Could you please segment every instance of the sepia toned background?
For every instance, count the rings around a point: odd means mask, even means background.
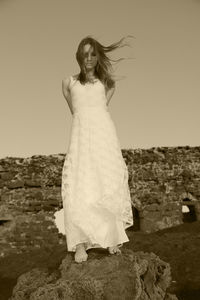
[[[200,142],[199,134],[200,122],[199,114],[200,104],[200,1],[196,0],[103,0],[99,1],[91,0],[0,0],[0,34],[1,38],[0,59],[0,133],[1,139],[0,158],[7,156],[27,157],[32,155],[66,153],[68,145],[72,118],[66,101],[62,93],[61,83],[63,78],[79,72],[79,67],[74,56],[80,40],[90,34],[103,44],[108,45],[127,35],[132,35],[136,38],[131,40],[132,48],[126,47],[113,52],[113,58],[130,57],[135,58],[122,61],[116,67],[116,74],[125,77],[118,81],[116,91],[109,105],[110,113],[115,124],[120,142],[122,148],[149,148],[155,146],[199,146]]]

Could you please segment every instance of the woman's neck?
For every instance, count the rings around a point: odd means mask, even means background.
[[[91,79],[95,78],[95,74],[94,69],[90,70],[86,72],[86,76],[89,80],[91,77]]]

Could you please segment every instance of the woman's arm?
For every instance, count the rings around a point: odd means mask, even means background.
[[[73,110],[71,101],[70,92],[69,86],[70,84],[70,77],[67,78],[62,80],[62,91],[64,96],[67,101],[69,108],[72,114],[73,114]]]
[[[106,91],[107,105],[108,105],[115,91],[115,87],[116,89],[115,85],[114,87],[109,89],[109,90]]]

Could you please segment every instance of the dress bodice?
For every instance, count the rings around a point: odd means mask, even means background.
[[[107,111],[108,110],[107,101],[105,90],[105,88],[102,82],[98,79],[93,83],[87,83],[84,85],[81,84],[79,80],[73,78],[73,76],[70,76],[70,89],[71,101],[74,113],[76,113],[83,110],[87,110],[91,111],[92,109],[94,110],[103,109]]]

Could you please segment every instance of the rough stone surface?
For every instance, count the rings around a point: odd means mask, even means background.
[[[167,292],[167,288],[170,286],[171,278],[170,266],[153,253],[135,252],[127,249],[122,251],[122,255],[106,255],[104,251],[90,251],[88,261],[78,265],[74,260],[72,254],[69,254],[63,259],[59,269],[50,274],[48,270],[36,268],[20,276],[9,300],[58,300],[93,299],[98,300],[103,299],[112,300],[110,299],[154,300],[177,300],[177,297]]]

